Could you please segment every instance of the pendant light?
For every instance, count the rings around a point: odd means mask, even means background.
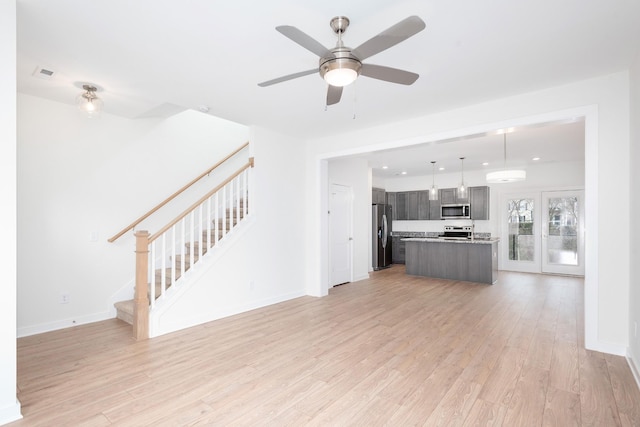
[[[511,170],[507,170],[506,165],[506,160],[507,156],[506,151],[506,131],[503,135],[503,139],[504,161],[503,170],[492,172],[486,174],[486,181],[489,183],[507,183],[525,180],[526,178],[526,171],[517,169]]]
[[[76,97],[76,103],[79,109],[83,112],[90,118],[94,117],[99,116],[103,106],[103,101],[96,95],[97,89],[94,85],[85,84],[81,87],[86,91]]]
[[[468,194],[467,187],[464,181],[464,161],[465,157],[460,157],[461,163],[461,182],[459,186],[457,188],[457,197],[462,199],[466,199]]]
[[[438,189],[435,185],[435,165],[436,161],[431,161],[432,167],[432,186],[430,187],[429,194],[429,200],[432,201],[437,201],[438,199]]]

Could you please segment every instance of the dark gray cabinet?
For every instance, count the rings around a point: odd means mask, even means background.
[[[453,204],[457,203],[456,200],[456,189],[454,188],[447,188],[443,189],[439,189],[439,199],[441,204]]]
[[[406,244],[401,239],[403,238],[396,236],[392,236],[392,263],[397,264],[405,264],[406,255],[405,254],[406,248]]]
[[[376,188],[372,188],[372,204],[385,204],[386,202],[386,194],[384,189]]]
[[[419,191],[418,194],[418,220],[430,220],[430,210],[429,191]]]
[[[479,186],[477,187],[469,187],[469,198],[471,219],[478,220],[490,220],[490,191],[488,186]]]
[[[408,219],[408,192],[396,192],[396,204],[395,208],[396,214],[396,220],[404,220]]]
[[[447,188],[439,190],[439,199],[434,201],[429,200],[429,190],[416,191],[394,192],[386,193],[386,203],[391,204],[393,213],[392,220],[441,220],[441,204],[469,203],[471,210],[471,218],[475,220],[489,220],[490,196],[490,190],[488,186],[479,186],[475,187],[469,187],[469,199],[458,199],[456,188]]]
[[[441,201],[439,200],[431,200],[433,201],[429,201],[429,219],[432,220],[441,220]]]
[[[401,220],[418,220],[418,191],[408,191],[406,192],[399,192],[395,193],[395,204],[396,218],[394,219]]]
[[[425,241],[410,241],[404,242],[406,246],[406,274],[430,277],[493,284],[497,279],[497,242],[479,244],[474,243],[435,242]]]
[[[386,203],[390,205],[392,208],[392,220],[397,220],[397,211],[396,213],[397,208],[396,193],[394,192],[387,192],[386,195]]]
[[[407,193],[407,220],[418,220],[418,191],[411,191]]]
[[[467,197],[465,198],[459,197],[457,188],[446,188],[439,190],[439,198],[441,204],[454,204],[469,203],[469,191],[467,191]]]

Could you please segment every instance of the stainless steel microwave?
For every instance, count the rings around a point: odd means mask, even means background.
[[[442,204],[441,207],[441,219],[470,219],[470,204]]]

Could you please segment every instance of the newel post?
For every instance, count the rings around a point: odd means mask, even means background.
[[[140,340],[148,339],[149,335],[149,311],[148,288],[148,264],[149,242],[149,232],[145,230],[135,232],[136,242],[136,273],[133,322],[133,339]]]

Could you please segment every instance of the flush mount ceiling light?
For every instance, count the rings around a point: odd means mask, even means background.
[[[506,151],[506,133],[503,134],[504,165],[504,169],[499,171],[491,172],[486,174],[486,181],[489,183],[507,183],[525,180],[526,178],[526,171],[517,169],[509,170],[506,167],[506,160],[507,156]]]
[[[429,200],[438,200],[438,189],[435,185],[435,165],[436,161],[431,161],[432,167],[432,185],[429,190]]]
[[[460,157],[461,163],[461,182],[457,190],[457,197],[462,198],[467,198],[467,187],[464,181],[464,161],[465,157]]]
[[[96,95],[97,89],[94,85],[84,84],[82,87],[85,92],[84,92],[76,97],[76,103],[79,109],[83,112],[90,118],[98,116],[102,110],[103,105],[103,101]]]

